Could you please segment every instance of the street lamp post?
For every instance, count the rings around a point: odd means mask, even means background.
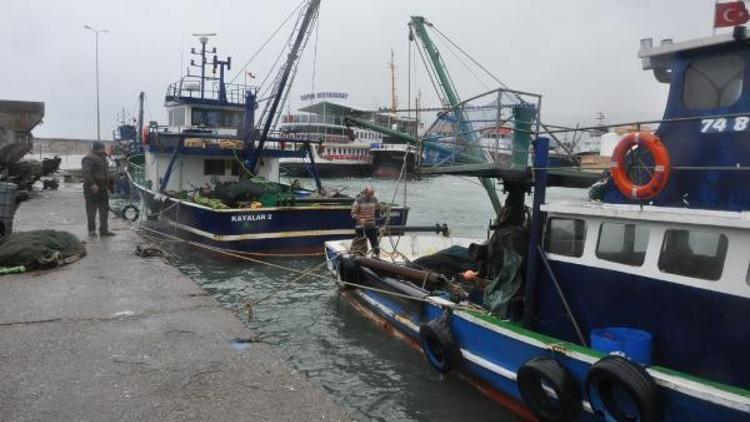
[[[108,33],[108,30],[99,30],[95,29],[88,25],[84,25],[84,28],[91,31],[95,34],[96,52],[95,51],[96,61],[96,97],[97,119],[97,141],[101,141],[100,128],[100,106],[99,83],[99,58],[98,37],[100,33]]]

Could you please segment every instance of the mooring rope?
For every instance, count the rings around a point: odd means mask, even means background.
[[[313,268],[302,270],[266,261],[261,260],[233,252],[225,249],[186,239],[141,225],[138,225],[140,229],[166,237],[184,243],[238,259],[256,263],[288,272],[297,274],[301,277],[296,278],[293,283],[286,283],[289,285],[293,284],[305,277],[311,277],[326,281],[332,281],[338,284],[360,289],[371,291],[404,299],[426,303],[454,310],[458,310],[484,313],[489,314],[487,310],[478,306],[474,307],[461,305],[453,303],[438,303],[429,298],[433,295],[425,294],[424,296],[418,297],[346,281],[327,275],[316,274],[313,271],[327,262],[324,262]]]

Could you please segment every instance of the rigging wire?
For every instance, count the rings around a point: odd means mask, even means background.
[[[474,70],[470,68],[468,64],[461,58],[451,46],[451,44],[445,44],[445,48],[476,80],[487,90],[491,90],[491,87],[485,83],[485,81],[480,78]]]
[[[317,52],[318,48],[319,30],[319,26],[320,20],[319,17],[316,21],[315,34],[314,48],[313,55],[313,67],[312,72],[311,89],[311,93],[315,93],[316,69],[317,71]],[[312,104],[312,98],[311,101]]]
[[[434,25],[430,24],[430,27],[439,35],[456,48],[463,54],[473,63],[493,79],[502,87],[508,89],[508,85],[503,82],[472,56],[465,50],[438,29]],[[575,157],[575,155],[558,137],[551,133],[549,133],[547,126],[538,119],[538,124],[547,131],[550,137],[570,156]],[[520,102],[525,102],[517,93],[510,93]]]
[[[434,79],[433,72],[431,68],[428,64],[423,54],[421,46],[417,42],[416,48],[417,52],[418,52],[430,81],[436,93],[439,93],[440,91]],[[445,108],[446,107],[445,100],[441,95],[439,99]]]
[[[247,61],[240,69],[235,76],[231,79],[229,83],[233,83],[239,76],[241,74],[246,70],[249,65],[263,50],[289,21],[297,12],[308,0],[304,0],[298,4],[286,18],[276,29],[265,41],[261,46]]]

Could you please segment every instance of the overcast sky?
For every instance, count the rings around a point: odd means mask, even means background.
[[[406,107],[408,40],[406,25],[411,15],[422,15],[513,88],[543,94],[542,119],[549,123],[594,123],[596,112],[604,112],[608,122],[660,117],[666,91],[649,73],[641,70],[637,54],[641,37],[686,39],[711,35],[713,0],[483,0],[322,0],[317,43],[314,36],[305,52],[293,91],[293,109],[300,105],[299,95],[311,91],[313,82],[313,53],[316,45],[315,90],[349,92],[351,105],[364,107],[387,106],[390,101],[390,78],[387,66],[391,48],[395,50],[401,106]],[[0,24],[5,56],[0,71],[0,98],[46,102],[45,123],[34,132],[37,137],[95,138],[96,132],[94,35],[82,27],[86,24],[111,31],[100,36],[102,138],[110,138],[120,110],[133,113],[139,90],[147,92],[147,119],[164,121],[163,97],[166,86],[180,77],[183,53],[197,43],[190,33],[216,32],[215,44],[221,56],[231,55],[235,65],[231,75],[252,55],[301,0],[213,0],[209,1],[145,0],[4,0]],[[463,98],[482,92],[484,87],[446,51],[442,52]],[[289,25],[247,69],[261,78],[291,29]],[[424,106],[439,104],[421,66],[417,69]]]

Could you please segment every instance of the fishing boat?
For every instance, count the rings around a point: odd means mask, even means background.
[[[321,140],[298,139],[271,130],[278,120],[289,85],[297,68],[297,60],[317,17],[320,0],[311,0],[301,11],[294,32],[294,41],[276,78],[257,125],[255,121],[256,89],[248,86],[226,83],[224,75],[231,67],[231,58],[219,60],[215,48],[208,49],[208,35],[201,36],[199,49],[190,51],[200,62],[190,64],[201,70],[199,75],[187,75],[168,87],[164,101],[170,121],[162,126],[152,121],[140,134],[144,151],[139,165],[135,156],[130,162],[129,179],[143,200],[148,214],[182,235],[227,250],[259,254],[296,254],[319,253],[324,241],[352,237],[356,226],[350,215],[353,197],[337,192],[326,192],[318,177],[311,146]],[[284,157],[307,157],[316,183],[316,189],[305,189],[295,183],[280,183],[278,161]],[[406,223],[408,209],[391,204],[381,204],[380,224],[402,225]],[[206,75],[212,67],[214,77]],[[290,150],[284,145],[295,145]]]
[[[648,122],[636,122],[634,127],[656,126],[656,131],[637,130],[622,137],[613,151],[608,178],[597,189],[596,201],[547,201],[550,137],[560,131],[525,130],[533,140],[530,149],[516,129],[512,145],[520,166],[532,157],[533,166],[499,168],[493,165],[456,165],[450,172],[498,179],[506,189],[507,199],[487,239],[451,241],[411,235],[394,242],[382,242],[390,260],[378,260],[350,253],[347,241],[326,242],[328,267],[339,277],[342,295],[357,309],[422,350],[427,361],[437,372],[458,374],[524,418],[544,420],[671,421],[737,421],[750,419],[750,337],[743,323],[750,318],[750,225],[747,214],[750,209],[750,101],[750,38],[742,26],[730,33],[681,42],[643,40],[639,54],[644,70],[651,70],[657,80],[670,86],[663,118]],[[518,101],[513,128],[532,128],[540,120],[532,101]],[[423,32],[424,19],[412,18],[412,27]],[[523,198],[530,189],[532,206],[527,210]],[[454,113],[460,114],[464,103],[453,104]]]

